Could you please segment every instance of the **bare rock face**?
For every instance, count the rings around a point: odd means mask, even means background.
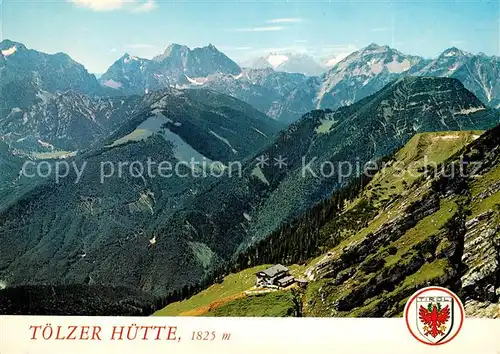
[[[480,293],[486,298],[494,301],[497,296],[495,293],[497,279],[497,275],[500,270],[499,258],[500,252],[500,239],[499,226],[494,224],[494,211],[490,210],[467,222],[467,231],[464,242],[464,253],[462,257],[463,264],[467,267],[468,271],[461,277],[462,285],[465,289],[469,288],[473,288],[475,292]]]
[[[500,303],[481,302],[474,300],[469,300],[464,304],[465,309],[466,317],[471,318],[491,318],[495,319],[500,318]]]

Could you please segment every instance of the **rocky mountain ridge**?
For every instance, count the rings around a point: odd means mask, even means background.
[[[65,92],[69,89],[92,96],[104,96],[142,95],[167,87],[183,89],[204,88],[213,89],[245,101],[271,117],[287,124],[294,122],[304,114],[314,109],[332,109],[351,104],[378,91],[392,80],[407,76],[428,76],[457,78],[484,103],[494,108],[499,106],[500,88],[498,80],[498,57],[467,53],[456,48],[447,49],[436,59],[426,59],[412,55],[407,55],[387,46],[372,44],[353,53],[334,65],[330,70],[320,76],[309,76],[266,68],[258,69],[243,69],[212,45],[193,49],[177,44],[170,45],[163,53],[150,60],[126,54],[119,59],[99,78],[99,82],[81,66],[62,54],[50,55],[26,49],[22,44],[4,40],[1,48],[5,55],[1,54],[2,92],[5,97],[2,108],[3,116],[10,114],[13,109],[26,109],[40,102],[45,93]],[[33,67],[29,72],[39,73],[26,75],[21,72],[26,69],[27,61]],[[58,75],[47,74],[51,72],[65,73],[59,84],[55,84]],[[45,58],[51,58],[45,74],[42,69]],[[292,61],[281,61],[279,65],[286,65]]]

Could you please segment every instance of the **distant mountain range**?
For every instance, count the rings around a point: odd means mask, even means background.
[[[391,81],[403,76],[429,76],[457,78],[482,101],[489,106],[495,108],[500,106],[499,57],[468,53],[455,48],[446,49],[438,58],[432,60],[412,55],[407,55],[387,46],[372,44],[349,55],[319,76],[309,75],[321,73],[320,69],[304,70],[311,62],[312,58],[304,54],[271,54],[254,61],[251,68],[242,68],[212,45],[193,49],[173,43],[161,54],[152,59],[145,59],[125,54],[97,79],[65,54],[50,55],[26,49],[24,45],[7,40],[1,43],[0,65],[4,79],[1,84],[9,95],[2,105],[3,117],[15,108],[24,109],[39,101],[44,91],[52,93],[71,89],[77,92],[93,96],[109,96],[140,95],[166,87],[185,88],[205,88],[217,90],[245,101],[271,117],[288,124],[293,122],[312,109],[332,109],[351,104],[379,90]],[[59,74],[63,79],[57,80]],[[15,94],[22,91],[23,95]]]
[[[337,63],[329,70],[317,77],[323,71],[319,64],[311,66],[313,59],[307,55],[297,54],[272,54],[257,59],[247,65],[251,69],[241,69],[231,60],[212,46],[192,50],[176,45],[169,47],[164,54],[150,61],[144,59],[124,57],[114,64],[100,80],[104,84],[112,87],[124,93],[139,93],[167,85],[187,88],[205,87],[218,90],[246,101],[273,118],[287,122],[292,122],[311,109],[320,108],[328,108],[332,109],[351,104],[379,90],[391,81],[403,76],[430,76],[458,78],[485,103],[492,107],[498,107],[500,103],[500,83],[498,79],[499,61],[498,57],[481,54],[476,55],[464,52],[456,48],[447,49],[437,58],[433,60],[411,55],[407,55],[387,46],[371,45],[353,53]],[[182,53],[200,57],[196,61],[204,70],[194,71],[185,67],[177,58],[179,51],[172,51],[171,47],[183,49]],[[158,65],[158,58],[168,63],[168,70]],[[214,58],[219,62],[215,67],[208,58]],[[175,74],[171,74],[173,63],[177,63]]]
[[[0,88],[2,95],[0,102],[0,119],[16,111],[23,111],[35,104],[44,100],[44,94],[48,92],[52,93],[70,90],[89,95],[103,94],[101,86],[94,75],[88,73],[84,66],[76,62],[63,52],[51,55],[28,49],[23,44],[4,39],[0,44]]]

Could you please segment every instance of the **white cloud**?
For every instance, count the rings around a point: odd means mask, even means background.
[[[119,10],[127,8],[134,12],[147,12],[153,10],[156,6],[155,0],[148,0],[142,1],[134,0],[65,0],[67,1],[76,5],[76,6],[88,8],[94,11],[108,11]]]
[[[147,0],[140,5],[133,9],[133,12],[148,12],[154,10],[157,6],[154,0]]]
[[[374,28],[370,29],[370,32],[385,32],[389,30],[388,28]]]
[[[301,18],[277,18],[275,19],[267,20],[266,23],[273,23],[277,24],[282,23],[300,23],[305,21]]]
[[[70,2],[82,7],[86,7],[91,9],[95,11],[107,11],[116,10],[122,8],[127,2],[131,2],[131,0],[67,0]]]
[[[235,29],[235,31],[240,32],[262,32],[277,31],[281,31],[285,29],[287,27],[279,26],[267,26],[262,27],[257,27],[243,28]]]

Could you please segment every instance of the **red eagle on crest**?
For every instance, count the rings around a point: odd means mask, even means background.
[[[439,335],[445,335],[446,327],[445,323],[449,321],[450,317],[450,309],[448,305],[441,309],[441,305],[438,301],[438,303],[429,303],[427,308],[420,306],[419,311],[419,318],[421,322],[426,326],[423,327],[426,336],[431,335],[434,339]]]

